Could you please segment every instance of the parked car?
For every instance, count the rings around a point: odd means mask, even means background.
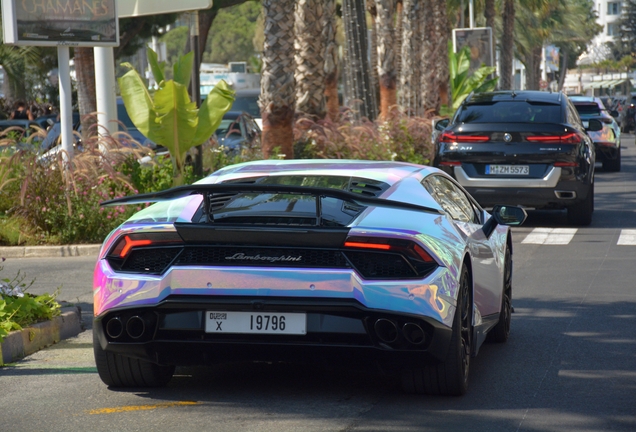
[[[501,91],[476,94],[466,99],[447,126],[436,139],[434,165],[451,175],[483,206],[488,208],[498,203],[504,202],[535,209],[567,209],[568,222],[575,225],[590,225],[594,210],[594,174],[595,154],[594,145],[587,131],[602,131],[602,123],[595,119],[588,120],[588,128],[584,127],[576,109],[565,94],[534,91]]]
[[[248,112],[228,111],[223,117],[221,123],[215,132],[215,136],[220,146],[226,147],[230,153],[239,153],[242,147],[246,146],[250,148],[260,146],[261,131],[254,119]]]
[[[572,96],[570,99],[579,113],[584,126],[586,126],[589,119],[596,119],[600,121],[603,126],[602,130],[592,132],[588,132],[594,143],[596,152],[596,160],[601,161],[604,170],[618,172],[621,168],[621,132],[620,127],[614,117],[618,115],[615,111],[609,112],[599,97]]]
[[[244,361],[318,362],[360,369],[379,366],[400,375],[406,392],[457,395],[466,392],[471,360],[486,338],[502,343],[509,338],[512,306],[512,236],[509,226],[522,224],[526,215],[520,207],[496,206],[489,215],[453,178],[433,167],[394,162],[330,160],[264,160],[225,167],[193,185],[108,201],[104,206],[160,201],[133,216],[109,235],[101,248],[94,275],[94,352],[99,377],[111,387],[164,386],[171,378],[176,366]]]
[[[262,116],[258,102],[260,95],[260,89],[243,89],[241,90],[237,90],[235,94],[235,100],[231,108],[231,111],[241,111],[249,113],[255,120],[260,130],[262,130]]]

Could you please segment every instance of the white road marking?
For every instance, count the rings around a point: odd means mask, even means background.
[[[522,242],[524,244],[561,245],[568,245],[577,232],[577,228],[535,228],[526,237]]]
[[[618,240],[617,245],[636,245],[636,230],[634,229],[622,229],[621,232],[620,236]]]

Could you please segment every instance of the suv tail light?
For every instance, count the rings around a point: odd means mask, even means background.
[[[571,144],[577,144],[581,142],[581,138],[578,134],[573,132],[563,135],[549,135],[527,136],[526,140],[531,142],[546,143]]]
[[[441,136],[440,141],[447,143],[469,143],[486,142],[490,140],[490,137],[486,135],[457,135],[452,132],[444,132]]]

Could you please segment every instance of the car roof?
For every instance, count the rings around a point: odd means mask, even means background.
[[[466,100],[464,104],[468,105],[492,102],[507,101],[528,101],[554,103],[560,103],[564,95],[558,92],[553,93],[549,92],[535,91],[502,91],[478,93],[473,95]]]
[[[440,173],[438,169],[432,167],[402,162],[355,160],[334,160],[309,159],[305,160],[268,160],[248,162],[223,168],[210,176],[218,177],[218,182],[239,178],[257,177],[283,174],[290,175],[308,175],[356,177],[379,181],[392,185],[417,173],[426,176],[431,173]]]
[[[569,97],[572,103],[577,104],[585,103],[586,104],[596,104],[600,106],[600,107],[604,109],[605,108],[603,103],[601,99],[597,97],[589,96],[571,96]]]

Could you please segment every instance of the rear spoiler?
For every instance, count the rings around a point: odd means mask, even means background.
[[[444,214],[441,210],[425,206],[379,198],[363,196],[359,194],[338,189],[313,187],[267,184],[224,183],[220,184],[194,185],[181,186],[158,192],[134,195],[101,202],[101,206],[112,206],[167,201],[197,194],[204,195],[206,214],[210,203],[210,194],[219,193],[274,193],[304,195],[316,197],[317,216],[321,214],[319,197],[331,197],[363,206],[369,206],[384,207],[438,214]]]

